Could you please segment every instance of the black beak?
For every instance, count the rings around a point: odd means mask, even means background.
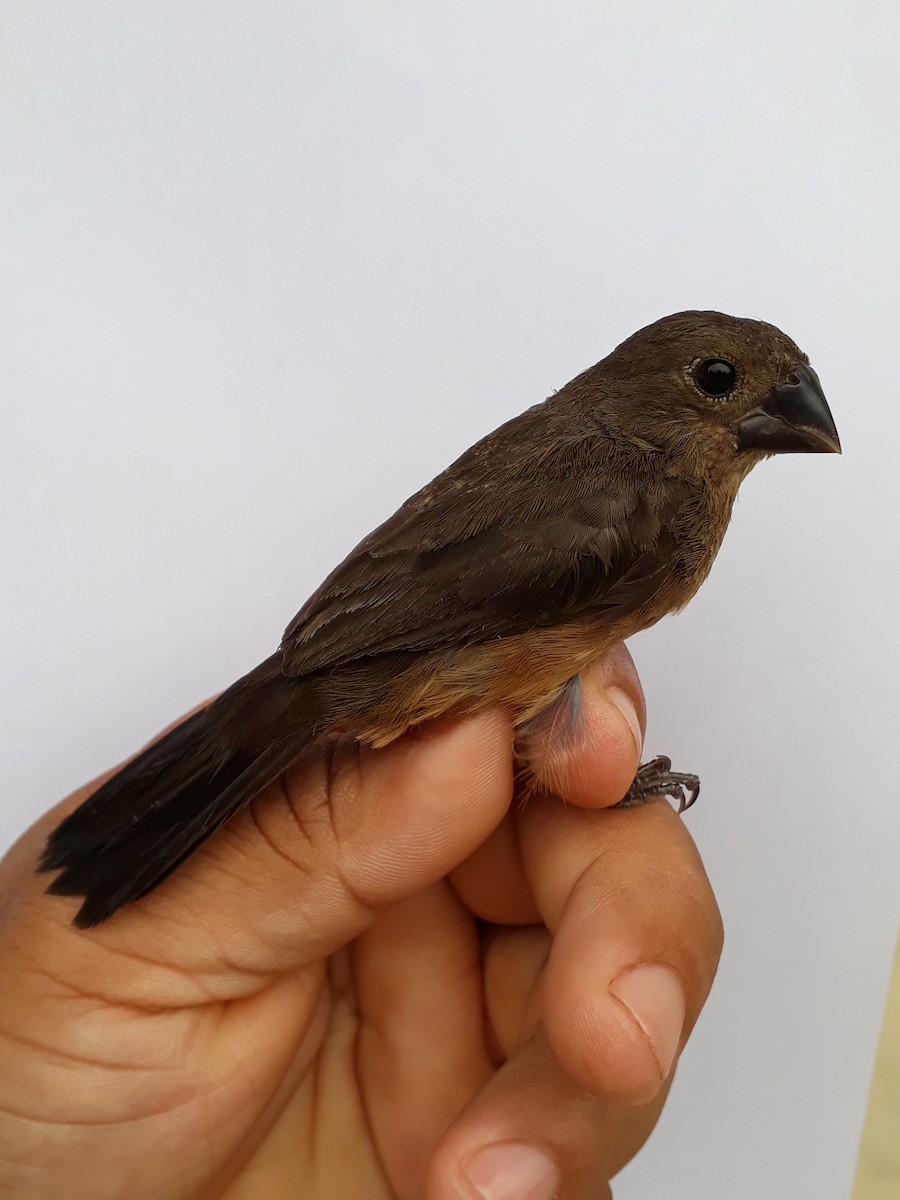
[[[738,447],[743,450],[755,450],[770,454],[788,452],[822,452],[841,453],[839,437],[816,372],[808,365],[798,364],[783,383],[772,391],[762,405],[752,410],[743,417],[737,427]]]

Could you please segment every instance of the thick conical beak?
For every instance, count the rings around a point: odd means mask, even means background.
[[[841,453],[839,437],[816,372],[808,365],[798,364],[783,384],[773,390],[762,405],[747,413],[737,425],[738,448],[768,453],[797,452],[824,452]]]

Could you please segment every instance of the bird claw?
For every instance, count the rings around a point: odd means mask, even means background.
[[[678,803],[677,811],[680,815],[693,805],[699,795],[700,783],[698,776],[691,774],[671,772],[671,760],[666,756],[662,755],[640,766],[636,776],[626,795],[615,807],[635,807],[661,796],[670,797]]]

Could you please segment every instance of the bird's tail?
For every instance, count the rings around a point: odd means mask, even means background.
[[[202,710],[189,717],[120,770],[65,819],[50,835],[39,868],[60,873],[47,890],[54,894],[86,897],[74,921],[82,929],[101,923],[123,905],[153,890],[238,810],[285,769],[317,733],[320,714],[315,691],[297,680],[287,680],[280,671],[280,655],[267,660]]]

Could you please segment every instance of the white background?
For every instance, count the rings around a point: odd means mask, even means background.
[[[56,798],[131,751],[162,725],[270,652],[299,603],[356,540],[477,437],[598,359],[635,328],[673,309],[710,306],[778,323],[807,350],[823,381],[844,443],[844,457],[781,458],[750,478],[713,576],[686,614],[635,640],[652,714],[648,746],[703,774],[704,797],[688,817],[720,899],[728,934],[723,966],[655,1139],[617,1184],[616,1198],[844,1200],[850,1182],[898,914],[900,653],[897,632],[900,264],[897,69],[900,10],[892,0],[727,3],[417,2],[29,3],[0,5],[0,471],[3,844]]]

